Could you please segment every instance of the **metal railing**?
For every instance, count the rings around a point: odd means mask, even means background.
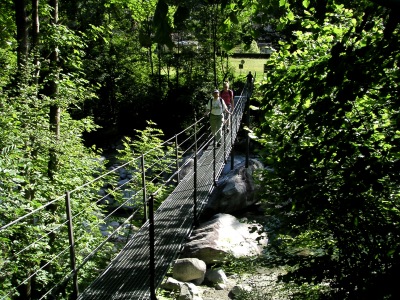
[[[152,152],[161,149],[152,149],[145,153],[104,173],[100,176],[57,197],[0,227],[0,239],[9,239],[16,248],[5,251],[0,250],[3,256],[0,260],[0,286],[3,290],[0,294],[0,300],[17,298],[23,291],[33,299],[68,298],[76,299],[80,291],[80,284],[90,279],[88,272],[93,266],[90,262],[97,257],[98,261],[113,259],[100,251],[107,247],[107,253],[118,250],[115,245],[123,246],[132,236],[134,229],[132,222],[142,218],[143,222],[147,222],[150,209],[150,222],[154,222],[153,200],[157,195],[183,180],[183,172],[189,168],[188,176],[194,176],[194,222],[202,208],[198,206],[196,195],[197,184],[199,180],[197,170],[198,159],[206,149],[217,142],[221,142],[223,146],[217,149],[213,147],[214,156],[213,177],[215,183],[223,168],[216,169],[215,159],[218,151],[222,151],[224,163],[233,147],[233,140],[237,135],[248,95],[245,89],[236,102],[228,135],[223,130],[222,140],[218,141],[211,135],[207,119],[202,117],[184,130],[160,145],[164,156],[157,159],[168,162],[163,170],[155,174],[151,172],[157,161],[148,166],[146,159]],[[26,261],[26,276],[19,278],[9,286],[2,286],[1,280],[16,266],[16,260],[20,266]],[[119,185],[109,183],[121,169],[135,166],[135,173]],[[45,259],[34,261],[36,251],[49,251]],[[32,233],[29,238],[14,235],[13,228],[18,228],[18,232],[28,231]],[[120,199],[113,207],[106,209],[106,201],[116,197]],[[90,207],[82,208],[79,200],[90,197]],[[108,187],[99,194],[99,189],[106,183]],[[109,232],[101,233],[99,229],[105,227]],[[86,225],[87,219],[92,219],[91,226]],[[188,165],[192,158],[194,163],[192,168]],[[153,280],[151,289],[155,292],[155,284]],[[151,252],[154,265],[154,247]],[[35,227],[40,234],[35,236]],[[48,279],[42,280],[44,273]],[[97,245],[93,248],[89,247],[93,244]],[[129,186],[135,187],[129,191]],[[30,264],[29,257],[34,262]],[[96,240],[94,244],[90,239]],[[37,257],[43,257],[42,253]],[[69,294],[65,295],[67,289]]]

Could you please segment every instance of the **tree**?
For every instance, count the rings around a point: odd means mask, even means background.
[[[19,17],[12,28],[21,27],[16,31],[25,33],[21,39],[21,33],[14,38],[10,33],[8,43],[1,44],[0,62],[9,62],[11,66],[17,66],[15,57],[20,61],[19,69],[7,67],[1,70],[0,111],[0,224],[4,225],[31,211],[48,203],[54,198],[91,179],[102,166],[97,159],[97,153],[84,147],[82,136],[83,132],[92,130],[96,127],[90,118],[72,119],[70,115],[71,108],[75,107],[86,99],[94,97],[93,91],[84,77],[81,68],[83,43],[81,38],[64,26],[57,24],[57,1],[53,1],[53,24],[47,17],[48,6],[44,5],[39,6],[37,1],[33,1],[31,6],[23,3],[24,13],[23,22]],[[36,215],[21,225],[1,231],[1,244],[0,295],[17,299],[39,298],[64,276],[63,272],[69,258],[60,257],[56,260],[54,256],[68,245],[65,230],[59,230],[55,240],[55,228],[62,227],[65,211],[64,205],[56,205]],[[93,227],[97,224],[94,215],[99,212],[98,206],[91,204],[91,195],[83,195],[76,199],[74,208],[82,212],[79,218],[81,222]],[[78,237],[91,243],[98,243],[101,234],[96,231],[88,232],[82,228],[78,228],[76,233]],[[2,10],[1,24],[7,24],[12,9]],[[32,22],[34,30],[30,32],[24,29],[28,21]],[[39,35],[39,22],[38,15],[42,16],[42,34]],[[26,47],[25,41],[33,41],[31,49]],[[32,243],[39,236],[43,237],[32,248]],[[48,265],[38,273],[34,273],[39,267]],[[23,282],[21,278],[30,278]],[[32,14],[26,13],[32,9]]]
[[[399,54],[399,23],[392,18],[393,10],[365,1],[354,3],[347,1],[303,1],[303,11],[299,16],[294,8],[298,8],[290,1],[280,1],[281,8],[285,8],[287,14],[280,19],[280,28],[298,28],[287,42],[281,41],[279,53],[274,54],[268,63],[274,69],[260,87],[259,103],[264,115],[261,128],[255,132],[264,148],[262,153],[272,170],[265,174],[265,200],[270,206],[269,213],[280,217],[284,234],[278,235],[273,243],[281,250],[280,254],[298,265],[297,271],[289,273],[285,278],[299,284],[304,284],[302,277],[315,285],[327,279],[332,289],[323,297],[328,298],[354,299],[399,297],[393,278],[398,277],[399,263],[399,229],[393,225],[399,223],[398,197],[397,188],[400,179],[397,170],[399,150],[398,145],[398,83],[397,58]],[[299,250],[312,249],[316,254],[302,260],[296,255],[287,255],[290,247]]]
[[[48,82],[48,85],[45,92],[49,97],[53,98],[53,103],[50,107],[49,118],[50,130],[53,134],[54,138],[54,143],[55,147],[50,150],[50,154],[48,166],[48,175],[50,180],[54,180],[55,173],[57,172],[58,165],[58,161],[57,154],[55,149],[60,137],[60,119],[61,109],[56,100],[58,92],[58,86],[57,82],[59,78],[59,65],[58,67],[59,62],[58,49],[57,45],[54,45],[54,47],[51,51],[50,58],[50,70],[51,78]],[[52,12],[51,19],[51,25],[55,28],[58,24],[58,0],[51,0],[51,8]]]
[[[149,195],[157,192],[157,203],[155,203],[155,210],[172,191],[174,187],[171,182],[167,182],[168,178],[173,174],[176,158],[177,151],[174,147],[163,144],[164,133],[160,129],[156,128],[154,122],[148,120],[148,126],[143,130],[137,130],[137,137],[133,140],[128,137],[124,137],[123,149],[118,150],[118,156],[121,162],[125,163],[130,174],[138,174],[143,172],[141,176],[135,175],[127,188],[129,192],[135,195],[131,201],[133,206],[143,208],[143,193]],[[143,188],[143,184],[145,187],[142,194],[136,193]],[[146,212],[142,211],[143,215]],[[143,216],[147,219],[148,216]]]

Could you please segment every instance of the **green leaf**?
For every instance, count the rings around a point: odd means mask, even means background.
[[[303,0],[303,2],[302,3],[305,8],[309,8],[308,7],[310,3],[310,0]]]
[[[291,21],[293,21],[295,17],[292,11],[290,10],[288,14],[287,13],[287,18]]]
[[[387,256],[392,257],[393,255],[396,251],[395,249],[390,249],[392,250],[388,251]]]

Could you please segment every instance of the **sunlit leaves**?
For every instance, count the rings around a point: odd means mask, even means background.
[[[135,21],[142,22],[147,20],[151,17],[154,16],[154,12],[156,8],[157,0],[145,0],[147,1],[139,0],[110,0],[110,3],[119,5],[120,6],[124,7],[128,7],[132,16]]]
[[[288,20],[292,21],[296,18],[295,17],[292,11],[290,10],[289,9],[287,16]]]
[[[166,196],[165,192],[169,189],[163,186],[163,182],[165,181],[165,175],[170,174],[173,164],[172,158],[176,153],[172,146],[166,146],[163,142],[164,133],[161,129],[157,128],[155,123],[151,121],[147,121],[148,125],[144,130],[137,130],[137,135],[135,140],[125,136],[123,143],[123,149],[118,151],[119,153],[118,157],[122,162],[129,163],[130,172],[134,174],[134,179],[128,187],[134,191],[140,190],[142,186],[142,174],[139,170],[143,167],[144,173],[147,179],[146,180],[147,189],[149,193],[153,193],[161,186],[161,196],[157,201],[162,201]],[[142,166],[142,160],[140,159],[142,156],[145,164]]]
[[[282,42],[279,53],[271,57],[269,62],[275,66],[274,73],[269,75],[265,82],[264,97],[261,101],[266,120],[258,134],[274,173],[268,173],[268,192],[265,196],[271,204],[280,205],[280,209],[274,211],[282,216],[286,223],[295,225],[297,230],[322,230],[335,240],[335,251],[348,260],[349,264],[340,264],[341,273],[348,273],[339,281],[349,292],[357,294],[356,289],[369,289],[367,282],[373,283],[371,279],[354,271],[353,266],[358,265],[364,272],[374,272],[383,278],[388,278],[381,268],[382,263],[395,268],[399,267],[395,261],[384,258],[387,252],[398,257],[398,253],[393,252],[394,237],[400,234],[391,224],[398,224],[400,216],[395,204],[399,202],[397,186],[400,180],[396,166],[400,151],[398,144],[398,104],[393,93],[398,89],[398,69],[394,68],[399,43],[398,36],[391,36],[391,41],[385,41],[385,11],[379,9],[363,11],[358,5],[330,2],[317,7],[317,14],[312,9],[309,1],[303,1],[303,7],[310,8],[305,12],[306,18],[291,17],[290,12],[295,12],[288,1],[280,1],[281,7],[286,7],[286,16],[281,18],[282,28],[297,20],[302,23],[293,34],[294,38],[289,43]],[[357,235],[358,231],[377,235],[365,244],[366,239]],[[384,227],[390,231],[390,235],[379,233]],[[346,280],[353,280],[354,284],[347,285]],[[361,2],[366,8],[370,4]]]

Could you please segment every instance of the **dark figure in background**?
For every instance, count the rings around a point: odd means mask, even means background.
[[[252,75],[250,70],[247,76],[246,75],[247,79],[247,91],[250,92],[251,95],[253,88],[253,75]]]
[[[246,75],[247,79],[247,84],[250,85],[253,83],[253,75],[252,75],[250,70],[247,76]]]

